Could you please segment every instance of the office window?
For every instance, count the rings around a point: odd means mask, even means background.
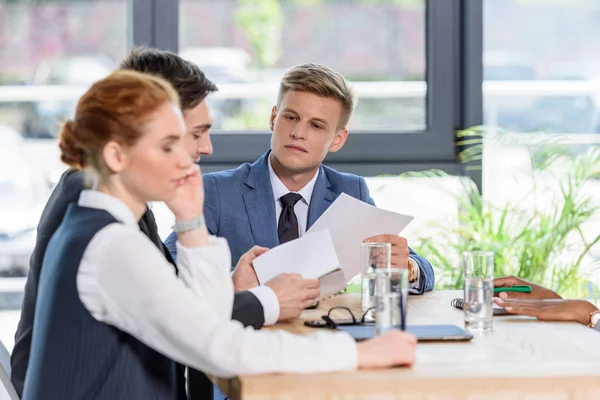
[[[426,127],[426,86],[425,0],[391,1],[342,1],[322,0],[316,1],[270,0],[260,1],[206,0],[180,0],[179,48],[182,56],[198,64],[221,89],[212,99],[216,120],[217,131],[266,131],[271,108],[275,104],[279,80],[286,69],[298,64],[309,62],[324,64],[339,72],[352,82],[360,99],[350,125],[351,130],[370,131],[423,131]]]
[[[34,246],[36,226],[53,184],[65,167],[60,161],[56,137],[59,131],[58,122],[72,117],[79,95],[92,83],[110,73],[127,51],[127,0],[85,1],[0,1],[0,276],[26,276],[30,253]]]
[[[600,18],[600,3],[586,0],[556,1],[529,0],[525,1],[506,0],[486,0],[484,6],[484,45],[485,113],[486,123],[500,126],[504,129],[516,132],[540,131],[545,133],[580,134],[600,133],[599,100],[600,89],[596,82],[600,65],[600,32],[597,28]],[[506,20],[511,20],[511,29],[506,29]]]
[[[270,0],[258,2],[247,0],[179,0],[179,51],[182,56],[197,63],[220,86],[220,91],[209,98],[215,113],[214,154],[203,161],[206,169],[219,170],[257,159],[269,146],[268,119],[277,94],[279,81],[286,69],[303,62],[323,63],[341,72],[353,83],[359,98],[357,108],[349,125],[350,136],[342,151],[327,156],[326,163],[339,168],[352,164],[352,170],[365,175],[372,173],[371,165],[395,165],[391,168],[377,168],[386,172],[398,172],[416,163],[436,165],[447,171],[456,170],[455,134],[459,105],[457,80],[463,48],[460,29],[463,7],[455,2],[428,0]]]
[[[512,213],[523,213],[522,220],[528,220],[533,213],[549,217],[546,229],[552,232],[552,237],[539,236],[530,246],[541,257],[545,252],[543,243],[553,243],[554,252],[547,264],[546,273],[534,276],[546,285],[562,286],[562,293],[580,296],[589,292],[587,282],[600,282],[596,266],[600,257],[600,246],[592,244],[600,233],[600,181],[595,171],[600,170],[600,158],[594,150],[600,142],[600,87],[597,82],[600,65],[600,2],[584,0],[554,1],[530,0],[484,0],[483,92],[485,120],[488,138],[484,149],[483,168],[484,197],[500,212],[507,207],[516,207]],[[535,266],[522,265],[523,273],[530,273]],[[574,263],[583,254],[580,266],[576,268]],[[584,251],[590,245],[589,252]]]

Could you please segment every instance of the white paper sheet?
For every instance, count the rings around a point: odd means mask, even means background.
[[[413,217],[377,208],[343,193],[342,193],[314,224],[307,232],[307,234],[323,230],[328,230],[330,234],[345,277],[346,283],[361,272],[361,244],[365,238],[381,234],[400,234],[413,219]]]
[[[343,289],[346,283],[337,255],[329,230],[322,230],[306,234],[300,238],[278,246],[268,251],[254,260],[253,265],[260,283],[263,284],[278,275],[284,273],[296,273],[301,275],[305,278],[321,279],[321,295],[319,299],[329,296]]]

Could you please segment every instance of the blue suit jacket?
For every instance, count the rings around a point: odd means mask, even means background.
[[[205,193],[205,216],[208,229],[212,235],[227,238],[231,250],[233,267],[237,264],[240,257],[254,245],[272,248],[279,244],[277,232],[277,217],[275,213],[275,204],[269,174],[267,153],[252,164],[246,163],[232,170],[203,174]],[[321,164],[309,206],[307,229],[316,221],[342,192],[369,204],[374,205],[364,178],[351,174],[341,173]],[[420,287],[414,291],[420,293],[432,290],[434,286],[434,273],[430,263],[410,250],[411,256],[419,265],[421,272]],[[176,236],[173,232],[167,239],[165,243],[172,255],[176,256]]]

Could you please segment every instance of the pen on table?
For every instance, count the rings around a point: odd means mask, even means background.
[[[532,292],[532,288],[530,286],[526,285],[523,285],[519,286],[498,287],[494,287],[494,293],[505,292],[515,292],[526,293],[530,293]]]

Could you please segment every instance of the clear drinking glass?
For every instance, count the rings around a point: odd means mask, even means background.
[[[369,243],[362,243],[361,262],[362,269],[361,274],[361,303],[362,311],[365,312],[374,305],[375,271],[378,269],[389,269],[391,265],[391,243],[367,242]],[[374,321],[374,312],[370,311],[366,316],[366,320],[370,321]]]
[[[406,320],[408,293],[408,269],[389,268],[391,269],[377,269],[375,273],[375,295],[376,313],[375,317],[376,323],[376,334],[380,335],[391,329],[406,330]]]
[[[494,252],[475,251],[473,252],[464,252],[463,257],[464,279],[464,301],[465,327],[471,331],[488,332],[492,330],[493,310]]]

